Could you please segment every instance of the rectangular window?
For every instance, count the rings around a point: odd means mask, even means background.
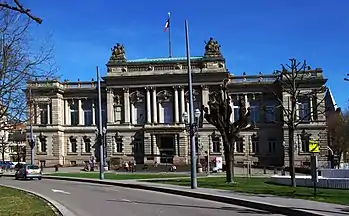
[[[77,151],[77,140],[74,138],[70,140],[71,148],[71,152],[76,153]]]
[[[302,152],[308,153],[309,151],[309,139],[303,139],[301,140],[302,146]]]
[[[257,140],[252,140],[252,153],[258,153],[259,151],[259,141]]]
[[[173,109],[173,104],[170,102],[163,102],[162,105],[163,108],[164,122],[162,123],[169,124],[173,123],[173,114],[174,116]]]
[[[78,105],[77,101],[73,101],[75,102],[71,103],[70,107],[71,121],[71,125],[75,126],[79,124],[79,120]]]
[[[275,153],[276,151],[276,141],[274,140],[270,140],[268,141],[269,149],[269,153]]]
[[[221,146],[220,139],[218,136],[216,137],[212,137],[212,152],[215,153],[220,153]]]
[[[265,100],[264,103],[265,103],[264,114],[264,119],[266,123],[272,123],[276,121],[276,101],[274,100]]]
[[[261,110],[260,107],[260,103],[258,99],[255,99],[250,101],[250,107],[251,111],[250,122],[260,122],[260,114]]]
[[[41,124],[45,125],[49,123],[48,120],[48,115],[49,115],[47,107],[49,105],[45,104],[39,104],[40,114],[40,124]]]
[[[123,144],[122,140],[117,140],[116,143],[116,147],[115,152],[118,153],[122,153],[123,151]]]
[[[310,101],[309,97],[304,97],[300,99],[298,104],[299,110],[299,120],[302,121],[310,121]]]
[[[84,125],[87,126],[91,126],[92,124],[92,102],[91,100],[87,100],[83,102],[83,106],[84,118]]]
[[[244,151],[244,141],[241,137],[240,139],[237,139],[235,143],[236,145],[236,152],[239,153],[243,153]]]

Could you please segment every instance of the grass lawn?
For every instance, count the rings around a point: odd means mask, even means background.
[[[231,190],[237,192],[255,194],[267,194],[279,196],[297,198],[317,201],[324,202],[340,204],[345,205],[349,205],[349,190],[337,189],[328,189],[318,188],[316,197],[313,196],[313,188],[302,187],[292,188],[288,186],[284,186],[265,183],[268,179],[264,178],[248,178],[236,177],[235,180],[238,184],[225,184],[225,177],[218,177],[212,178],[198,178],[198,186],[205,188],[212,188],[216,189]],[[178,179],[176,180],[169,180],[153,181],[149,180],[149,182],[154,182],[158,183],[179,185],[186,186],[190,186],[190,179]]]
[[[22,191],[10,188],[0,186],[0,215],[27,216],[53,216],[55,215],[51,207],[47,205],[44,201],[32,195]]]
[[[156,173],[152,173],[148,174],[142,173],[104,173],[105,179],[114,180],[125,180],[140,179],[144,179],[165,178],[169,178],[174,177],[172,178],[183,177],[189,177],[189,175],[183,174],[176,174]],[[97,172],[83,172],[79,173],[58,173],[46,174],[49,176],[58,176],[66,177],[87,178],[99,178],[99,173]]]

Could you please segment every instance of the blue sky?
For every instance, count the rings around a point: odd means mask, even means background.
[[[306,60],[314,68],[323,68],[325,76],[329,79],[328,84],[332,91],[337,103],[341,106],[347,106],[348,96],[342,92],[349,88],[349,84],[342,80],[349,71],[348,61],[349,57],[349,1],[343,0],[219,0],[212,1],[206,0],[165,0],[134,0],[122,1],[100,0],[96,1],[88,0],[65,0],[57,1],[38,0],[32,1],[24,0],[24,5],[31,8],[32,12],[44,19],[43,25],[38,26],[36,31],[39,38],[46,34],[52,34],[52,41],[55,46],[55,57],[62,79],[77,80],[91,80],[95,75],[95,67],[99,65],[102,69],[102,74],[106,74],[105,65],[111,53],[110,48],[118,42],[124,44],[128,60],[148,57],[168,57],[168,35],[163,30],[168,11],[172,13],[172,30],[173,56],[185,56],[184,20],[189,19],[189,28],[191,51],[191,55],[202,55],[204,50],[204,42],[212,36],[222,45],[221,50],[226,60],[229,71],[237,76],[244,72],[248,74],[267,73],[280,68],[280,63],[288,63],[289,58],[293,57],[301,61]]]

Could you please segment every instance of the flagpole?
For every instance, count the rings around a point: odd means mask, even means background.
[[[170,22],[171,16],[171,14],[172,13],[168,12],[168,23],[169,21],[168,25],[169,23],[168,30],[168,35],[169,39],[168,37],[169,43],[169,58],[172,58],[172,51],[171,36],[171,20]]]

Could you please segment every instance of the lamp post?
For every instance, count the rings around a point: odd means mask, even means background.
[[[97,143],[96,148],[99,148],[99,153],[100,157],[99,162],[99,174],[100,180],[103,180],[104,178],[104,169],[103,165],[104,157],[103,151],[102,138],[102,134],[101,134],[99,129],[97,128],[96,127],[95,132]]]
[[[1,151],[2,157],[2,161],[5,161],[4,155],[5,151],[6,150],[4,141],[5,137],[5,131],[3,130],[0,131],[1,145],[1,149],[2,153]]]
[[[102,133],[102,141],[104,157],[102,158],[104,158],[103,162],[104,168],[104,170],[108,170],[107,159],[107,146],[106,137],[107,129],[104,127],[103,126]]]
[[[191,147],[191,187],[192,189],[196,189],[197,187],[197,180],[196,161],[197,163],[196,156],[196,149],[195,136],[197,135],[198,127],[198,123],[201,113],[202,112],[198,109],[196,109],[194,115],[195,116],[189,116],[187,112],[184,112],[183,115],[183,119],[186,125],[187,130],[189,134]]]

